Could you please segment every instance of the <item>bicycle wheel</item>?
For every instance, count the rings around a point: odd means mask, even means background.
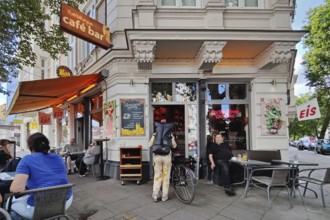
[[[173,186],[175,191],[176,196],[177,196],[180,201],[186,204],[191,203],[193,200],[195,195],[194,190],[194,178],[195,178],[194,174],[191,169],[188,168],[182,165],[177,165],[179,166],[175,166],[172,175]]]

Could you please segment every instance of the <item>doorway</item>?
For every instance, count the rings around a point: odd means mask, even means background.
[[[178,156],[185,156],[185,138],[186,140],[185,131],[185,106],[183,105],[157,105],[153,106],[153,122],[154,122],[159,122],[163,119],[166,119],[167,123],[174,123],[172,130],[173,135],[174,135],[177,146],[175,153]],[[153,123],[153,132],[155,131],[155,127]]]

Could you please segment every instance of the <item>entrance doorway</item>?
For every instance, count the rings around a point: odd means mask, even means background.
[[[168,123],[174,123],[174,125],[172,129],[172,132],[175,138],[176,144],[177,142],[177,147],[175,151],[176,155],[185,156],[185,138],[186,140],[185,131],[185,106],[183,105],[156,105],[158,106],[153,106],[153,122],[160,122],[163,118],[164,120],[165,118]],[[155,131],[155,125],[152,130]]]

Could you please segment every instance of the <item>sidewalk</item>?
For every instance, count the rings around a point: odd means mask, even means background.
[[[199,181],[198,185],[195,189],[195,198],[193,202],[187,205],[180,202],[176,197],[171,187],[168,201],[155,203],[151,198],[152,186],[152,181],[138,185],[134,182],[129,182],[122,187],[119,180],[111,179],[103,181],[97,181],[92,177],[77,178],[77,175],[69,175],[70,182],[77,183],[73,189],[74,193],[74,202],[67,212],[73,219],[118,220],[116,219],[143,220],[150,220],[154,219],[171,220],[202,220],[206,219],[219,220],[228,220],[232,219],[239,220],[273,220],[284,219],[293,220],[309,219],[326,220],[330,219],[330,186],[325,186],[325,193],[327,208],[322,208],[321,198],[304,197],[304,203],[298,193],[296,198],[291,199],[293,207],[291,210],[286,191],[275,188],[270,195],[273,202],[272,209],[267,209],[267,194],[260,189],[254,188],[249,191],[247,199],[243,197],[244,187],[240,186],[235,187],[237,195],[233,197],[228,197],[224,192],[223,188],[215,185],[211,185],[203,184],[203,180]]]

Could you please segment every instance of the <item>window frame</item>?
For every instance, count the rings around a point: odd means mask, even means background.
[[[157,6],[160,8],[201,8],[202,6],[202,0],[196,0],[196,5],[194,6],[183,6],[182,4],[182,0],[175,0],[176,4],[172,6],[170,5],[162,5],[162,0],[158,0],[157,2]]]

